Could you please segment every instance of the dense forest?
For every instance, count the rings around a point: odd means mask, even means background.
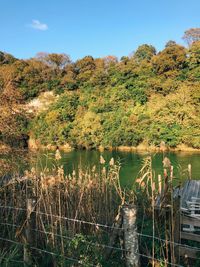
[[[0,142],[12,146],[25,145],[30,136],[42,145],[50,145],[60,146],[67,143],[72,147],[90,148],[127,146],[150,145],[157,147],[162,143],[169,147],[174,148],[181,146],[196,148],[200,148],[200,28],[186,30],[184,37],[187,43],[186,47],[180,45],[173,41],[167,42],[164,49],[158,52],[152,45],[144,44],[138,47],[136,51],[129,56],[124,56],[120,59],[114,56],[109,56],[102,58],[94,58],[89,55],[72,63],[68,54],[44,53],[39,53],[33,58],[27,60],[17,59],[13,56],[4,52],[0,52]],[[52,91],[55,100],[44,111],[33,113],[28,112],[26,108],[28,103],[48,91]]]

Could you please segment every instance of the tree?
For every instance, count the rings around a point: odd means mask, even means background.
[[[71,132],[71,138],[75,144],[76,144],[80,147],[89,148],[94,148],[100,145],[102,140],[103,135],[102,130],[101,119],[100,115],[90,111],[85,112],[81,109],[77,112],[80,113],[78,117],[74,123],[74,127]]]
[[[36,53],[36,58],[50,66],[55,68],[62,69],[68,64],[71,62],[70,58],[67,54],[63,53],[62,54],[52,53],[41,52],[37,54]]]
[[[165,48],[176,45],[176,42],[172,40],[170,40],[166,43]]]
[[[122,56],[120,60],[120,62],[124,64],[125,65],[128,63],[129,59],[130,58],[126,56]]]
[[[193,28],[189,29],[184,32],[184,36],[182,37],[185,42],[186,40],[186,43],[190,46],[192,43],[200,40],[200,28]]]
[[[27,119],[26,115],[22,109],[21,109],[19,104],[20,104],[22,99],[21,95],[13,83],[14,82],[8,81],[5,85],[4,90],[1,92],[0,97],[0,141],[2,141],[5,143],[12,145],[16,145],[20,143],[24,145],[27,139]]]
[[[77,81],[76,77],[77,75],[75,68],[75,64],[73,63],[69,64],[64,68],[63,76],[61,80],[61,84],[64,89],[73,90],[77,89],[78,88]]]
[[[81,59],[76,61],[75,66],[78,72],[79,73],[87,71],[90,71],[95,69],[95,65],[94,58],[91,56],[85,56],[85,57]]]
[[[97,86],[100,88],[104,87],[107,83],[108,85],[108,80],[107,69],[105,67],[105,62],[104,58],[98,58],[94,60],[95,62],[95,71],[94,71],[92,76],[90,80],[90,83],[92,87]]]
[[[76,61],[75,65],[75,69],[76,69],[78,75],[77,76],[78,81],[81,83],[88,81],[91,77],[94,72],[94,71],[96,67],[94,59],[92,56],[85,56],[85,57],[77,61]]]
[[[162,51],[152,58],[152,64],[154,69],[156,73],[161,74],[165,73],[169,71],[173,71],[183,69],[186,63],[186,50],[183,46],[176,44],[175,45],[171,45],[167,47]]]
[[[190,47],[188,51],[187,62],[189,68],[186,74],[189,80],[194,82],[196,81],[200,81],[200,39],[199,41],[193,42]]]
[[[68,93],[61,94],[56,102],[50,106],[48,110],[44,112],[38,114],[32,122],[31,132],[34,138],[38,139],[43,144],[55,144],[53,145],[63,144],[69,141],[69,135],[73,122],[75,118],[76,111],[79,103],[78,95],[76,94],[70,93],[66,92]]]
[[[112,65],[116,64],[118,61],[117,57],[112,55],[109,55],[103,58],[103,59],[105,66],[106,67],[110,67]]]
[[[191,44],[190,48],[188,52],[188,64],[191,70],[192,69],[200,66],[200,40],[198,41],[197,41]]]
[[[134,54],[134,58],[135,58],[137,62],[142,62],[140,61],[145,60],[150,61],[153,56],[156,55],[156,49],[151,45],[145,44],[140,46],[139,46],[135,53]]]
[[[4,53],[0,51],[0,65],[3,64],[11,64],[15,61],[18,60],[10,54],[6,53]]]

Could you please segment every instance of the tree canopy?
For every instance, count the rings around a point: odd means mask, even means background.
[[[157,146],[163,141],[170,147],[176,147],[182,144],[195,148],[200,148],[200,42],[198,35],[198,29],[191,29],[185,32],[185,37],[191,45],[187,48],[172,41],[167,42],[165,48],[157,53],[155,48],[148,44],[140,45],[132,56],[125,56],[120,59],[112,55],[100,58],[95,58],[87,56],[74,62],[65,54],[46,53],[38,54],[36,58],[25,60],[16,59],[10,55],[0,52],[0,140],[20,140],[30,135],[44,145],[50,144],[59,145],[68,143],[75,147],[96,148],[100,146],[109,147],[124,146],[136,146],[142,143]],[[36,98],[37,102],[42,92],[53,91],[55,100],[47,110],[27,116],[23,108],[30,101]]]
[[[193,28],[186,30],[184,33],[183,39],[184,39],[189,46],[194,42],[199,41],[200,39],[200,28]]]

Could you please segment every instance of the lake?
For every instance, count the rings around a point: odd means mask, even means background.
[[[136,178],[139,172],[142,167],[144,158],[149,155],[147,152],[130,152],[108,151],[101,152],[94,150],[90,151],[86,150],[75,150],[70,152],[61,152],[62,158],[60,162],[64,167],[66,173],[70,173],[79,166],[82,166],[82,168],[92,167],[99,164],[100,155],[102,155],[108,164],[110,159],[113,157],[115,161],[119,161],[121,165],[120,177],[122,185],[130,185]],[[170,160],[174,168],[174,176],[183,179],[187,179],[187,168],[188,164],[192,164],[192,179],[200,179],[200,153],[178,152],[179,153],[170,152],[166,153],[156,153],[152,154],[152,159],[153,167],[156,176],[163,173],[163,167],[162,163],[163,157],[167,156]],[[55,161],[55,152],[40,152],[34,156],[30,155],[33,161],[28,167],[35,166],[35,158],[37,163],[37,167],[42,169],[46,167],[51,168]]]

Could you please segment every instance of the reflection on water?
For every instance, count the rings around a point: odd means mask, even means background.
[[[120,177],[122,185],[128,185],[132,183],[136,178],[142,166],[144,158],[150,154],[145,152],[141,153],[131,152],[107,151],[101,152],[97,151],[77,150],[73,150],[75,151],[65,153],[61,151],[62,158],[60,162],[64,167],[66,173],[71,173],[73,169],[77,169],[78,166],[85,168],[91,167],[95,165],[99,165],[99,159],[101,154],[108,164],[109,160],[113,157],[115,161],[119,161],[121,165]],[[153,168],[155,172],[155,175],[162,174],[163,170],[162,161],[163,157],[167,156],[170,160],[174,168],[174,173],[175,177],[181,177],[181,179],[187,179],[187,168],[188,164],[192,164],[192,179],[200,179],[200,153],[194,153],[184,152],[174,153],[170,152],[165,154],[159,153],[151,154],[153,159]],[[44,152],[36,154],[32,159],[36,159],[37,167],[42,169],[47,168],[51,168],[55,163],[55,153],[51,152]],[[36,164],[34,160],[29,166],[33,166]]]

